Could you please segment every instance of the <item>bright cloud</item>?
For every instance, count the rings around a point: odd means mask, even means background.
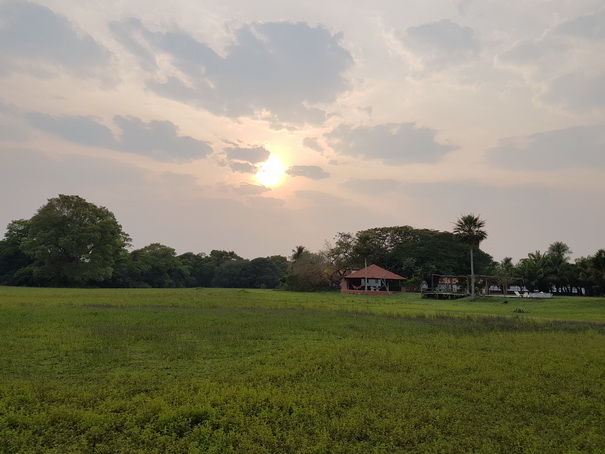
[[[322,27],[312,27],[304,23],[277,22],[248,24],[235,31],[234,41],[225,51],[225,56],[221,56],[207,45],[196,40],[184,31],[160,33],[148,31],[137,19],[111,25],[116,37],[149,68],[155,69],[155,76],[147,81],[148,87],[162,96],[197,105],[214,113],[236,118],[241,116],[266,117],[263,112],[267,112],[272,121],[295,123],[321,123],[325,118],[325,112],[312,104],[330,102],[350,87],[344,73],[352,64],[351,54],[339,44],[340,36],[334,35]],[[163,55],[168,56],[169,75],[162,75],[157,60]]]

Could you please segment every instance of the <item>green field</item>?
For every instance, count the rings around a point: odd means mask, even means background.
[[[0,288],[0,453],[409,453],[605,453],[605,298],[555,298],[551,300],[494,299],[446,301],[421,300],[416,294],[377,297],[319,293],[310,294],[260,290],[190,289],[166,290],[87,290]]]

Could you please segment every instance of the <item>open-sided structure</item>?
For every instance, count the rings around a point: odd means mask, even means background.
[[[370,265],[365,268],[352,272],[344,276],[341,282],[341,292],[355,294],[388,294],[405,291],[404,283],[405,278],[382,268],[376,265]]]
[[[455,299],[465,297],[471,294],[470,288],[471,276],[467,275],[443,275],[433,274],[431,280],[430,287],[424,287],[422,290],[422,297],[436,299]],[[475,275],[475,280],[477,287],[477,294],[481,296],[507,296],[509,286],[521,279],[511,277],[505,278],[496,276],[484,275]],[[514,294],[509,294],[508,296],[514,297]]]

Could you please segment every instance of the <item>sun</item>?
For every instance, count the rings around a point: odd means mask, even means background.
[[[262,185],[268,187],[273,187],[279,185],[286,175],[286,169],[279,159],[276,155],[271,155],[267,160],[258,166],[258,170],[255,176],[258,182]]]

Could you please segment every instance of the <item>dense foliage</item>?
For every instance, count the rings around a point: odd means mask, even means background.
[[[59,195],[40,208],[30,220],[15,221],[9,225],[2,250],[8,252],[8,258],[12,257],[25,266],[16,269],[17,265],[13,263],[1,267],[10,273],[4,278],[10,281],[60,286],[83,286],[97,284],[113,276],[115,264],[129,242],[129,238],[124,232],[112,213],[106,207],[98,207],[77,196]],[[9,275],[12,270],[15,275]]]
[[[374,264],[407,278],[419,277],[429,283],[433,274],[446,274],[467,275],[469,271],[467,246],[458,240],[453,233],[427,229],[417,229],[407,226],[374,228],[360,231],[353,235],[349,233],[338,233],[334,246],[329,249],[328,254],[337,269],[351,269],[360,268],[366,264]],[[475,264],[477,272],[485,274],[492,264],[492,257],[480,250],[475,250]]]
[[[414,228],[410,226],[377,227],[353,233],[339,232],[334,239],[334,244],[327,244],[323,251],[313,252],[300,245],[294,248],[290,257],[280,256],[260,257],[250,260],[244,259],[232,251],[212,250],[209,254],[189,252],[179,255],[169,246],[156,243],[132,251],[126,250],[130,240],[108,208],[95,206],[78,196],[59,195],[40,208],[32,218],[12,221],[7,227],[4,238],[0,243],[0,285],[28,286],[133,287],[214,287],[237,288],[278,288],[295,291],[320,291],[338,288],[343,275],[351,270],[374,264],[407,278],[407,290],[418,291],[425,282],[430,285],[433,275],[494,275],[505,293],[510,285],[517,285],[524,290],[572,294],[605,295],[605,250],[601,249],[593,255],[570,262],[571,249],[563,242],[554,242],[546,252],[534,251],[514,265],[509,257],[498,263],[478,247],[487,234],[483,229],[486,222],[473,215],[462,216],[456,223],[453,232]],[[469,245],[471,249],[471,264],[469,268]]]

